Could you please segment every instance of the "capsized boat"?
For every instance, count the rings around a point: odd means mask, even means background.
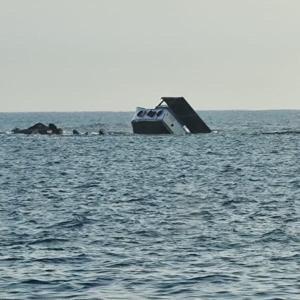
[[[160,103],[155,108],[151,109],[137,107],[136,111],[131,122],[133,128],[133,132],[139,134],[178,134],[201,133],[207,133],[211,132],[210,128],[205,123],[199,116],[186,100],[184,97],[162,97]]]

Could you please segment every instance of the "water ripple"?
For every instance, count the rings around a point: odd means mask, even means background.
[[[73,137],[69,135],[61,137],[19,136],[1,133],[0,162],[0,299],[237,299],[299,299],[300,210],[299,182],[299,112],[290,112],[206,112],[203,117],[219,132],[208,135],[172,136],[134,136],[127,124],[131,114],[125,113],[114,115],[109,113],[1,115],[0,132],[6,132],[15,126],[24,127],[41,117],[65,124],[69,133],[74,128],[95,133],[100,125],[108,134],[104,136]]]

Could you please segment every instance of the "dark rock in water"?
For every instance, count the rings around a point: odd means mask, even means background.
[[[26,129],[22,129],[16,128],[11,131],[14,133],[31,134],[38,134],[36,133],[43,134],[47,134],[48,126],[45,125],[41,123],[38,123]]]
[[[98,133],[100,134],[98,135],[104,135],[104,132],[101,128]]]
[[[63,130],[60,128],[56,128],[58,127],[54,124],[50,123],[49,126],[46,125],[42,123],[38,123],[26,129],[22,129],[16,128],[12,130],[13,133],[18,134],[54,134],[59,135],[63,133]]]
[[[21,130],[18,128],[14,128],[12,131],[12,133],[16,134],[17,133],[21,133]]]
[[[48,125],[49,130],[51,134],[56,134],[58,135],[63,133],[61,132],[63,132],[61,128],[57,128],[57,126],[55,124],[51,123]]]
[[[73,135],[79,135],[80,134],[75,128],[72,132]]]

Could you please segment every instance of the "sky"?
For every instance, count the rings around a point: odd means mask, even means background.
[[[133,111],[136,106],[153,107],[164,96],[183,96],[198,110],[248,109],[300,109],[300,0],[106,0],[0,0],[0,112],[17,111]]]

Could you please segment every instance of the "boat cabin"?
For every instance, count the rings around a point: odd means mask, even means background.
[[[137,108],[132,120],[133,132],[139,134],[178,134],[201,133],[208,133],[212,131],[210,129],[183,97],[162,97],[160,102],[154,109],[149,109],[138,107]]]

